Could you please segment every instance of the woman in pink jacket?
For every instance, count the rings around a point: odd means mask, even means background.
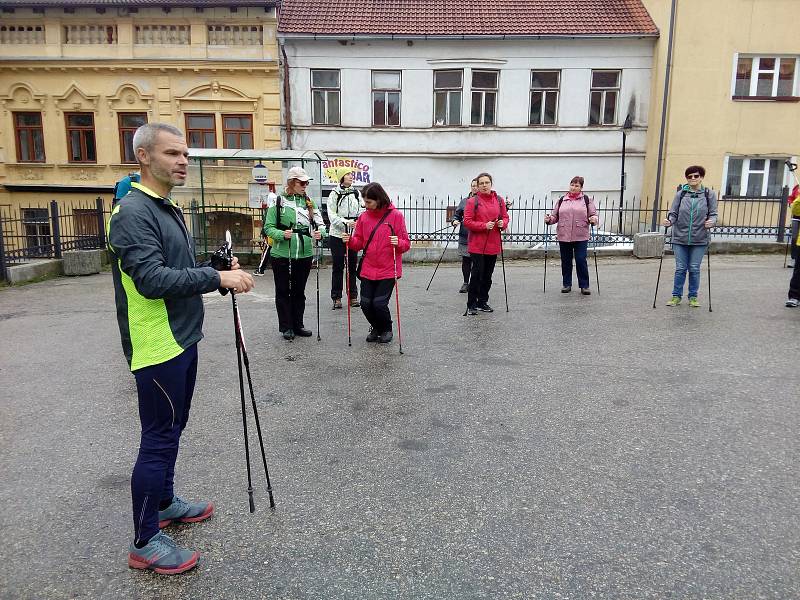
[[[571,180],[569,193],[559,199],[552,213],[545,216],[545,223],[550,224],[557,223],[557,238],[559,242],[563,282],[562,293],[570,293],[572,286],[572,261],[574,256],[579,286],[583,295],[590,295],[589,282],[589,271],[587,261],[588,242],[590,235],[590,225],[598,224],[597,209],[593,200],[583,193],[584,177],[576,176]]]
[[[402,213],[395,209],[383,187],[378,183],[374,182],[365,186],[361,192],[366,211],[358,217],[353,235],[343,234],[342,239],[352,251],[363,251],[357,274],[361,281],[361,308],[371,327],[366,342],[389,343],[393,338],[391,313],[388,308],[395,282],[395,276],[399,279],[402,274],[402,254],[410,249],[410,241]]]
[[[501,251],[501,231],[508,227],[509,217],[504,199],[492,190],[492,177],[487,173],[482,173],[477,177],[478,193],[467,200],[464,211],[463,224],[469,231],[468,249],[472,262],[467,303],[467,315],[476,315],[478,310],[490,313],[494,310],[488,304],[489,292],[492,282],[492,276],[497,256]]]

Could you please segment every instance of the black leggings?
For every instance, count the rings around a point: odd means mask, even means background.
[[[376,280],[361,279],[361,308],[363,313],[375,332],[380,333],[392,330],[392,321],[390,311],[388,306],[390,301],[395,282],[394,278],[390,279]]]
[[[304,328],[305,289],[311,266],[312,258],[291,259],[291,283],[290,279],[290,259],[286,258],[272,257],[272,264],[275,286],[275,299],[280,331],[284,332],[288,329],[298,330]]]
[[[343,290],[343,276],[345,269],[345,260],[344,256],[346,247],[344,243],[341,239],[334,236],[329,236],[329,242],[332,259],[332,264],[331,297],[334,300],[341,299]],[[358,297],[358,291],[355,272],[357,266],[358,252],[349,249],[348,254],[348,274],[350,282],[350,298],[354,299]]]
[[[464,284],[468,284],[470,280],[470,274],[472,266],[472,260],[471,256],[463,256],[462,259],[462,265],[461,265]]]
[[[472,267],[469,285],[467,305],[470,309],[488,303],[489,293],[492,283],[492,276],[498,255],[471,254]]]

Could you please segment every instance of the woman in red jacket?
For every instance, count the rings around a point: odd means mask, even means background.
[[[550,224],[557,223],[557,238],[559,242],[563,282],[562,293],[570,293],[572,288],[572,261],[574,256],[579,286],[583,295],[590,295],[589,282],[589,272],[587,260],[588,242],[590,235],[590,226],[598,223],[597,210],[594,201],[583,193],[584,177],[576,176],[570,182],[570,192],[559,199],[552,213],[545,216],[545,223]]]
[[[492,276],[497,256],[501,251],[501,231],[508,227],[509,217],[504,199],[492,191],[492,176],[486,172],[477,176],[478,190],[477,195],[467,201],[464,211],[463,225],[469,230],[468,250],[472,260],[472,267],[468,292],[467,307],[467,314],[476,315],[478,310],[485,312],[494,312],[488,304],[489,291],[492,283]]]
[[[365,186],[361,192],[366,211],[358,217],[353,235],[343,234],[342,239],[352,251],[363,251],[357,274],[361,281],[361,309],[371,326],[366,342],[389,343],[393,337],[391,315],[389,309],[389,303],[395,283],[395,276],[399,279],[402,274],[402,254],[410,249],[410,241],[402,213],[395,209],[383,187],[378,183],[374,182]]]

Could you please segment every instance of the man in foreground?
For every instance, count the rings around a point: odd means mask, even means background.
[[[169,197],[173,187],[185,185],[188,163],[188,149],[183,133],[172,125],[152,122],[139,128],[132,139],[142,179],[114,206],[108,227],[118,321],[125,355],[136,380],[141,426],[141,442],[131,481],[134,527],[134,539],[129,548],[129,566],[165,574],[178,574],[196,566],[200,553],[179,547],[162,529],[173,522],[195,522],[205,520],[213,514],[214,504],[207,501],[189,502],[174,494],[173,481],[180,436],[187,423],[197,370],[197,343],[201,340],[204,313],[202,294],[221,288],[247,293],[253,286],[252,276],[240,269],[234,257],[231,271],[216,271],[213,267],[196,264],[194,244],[178,207]]]

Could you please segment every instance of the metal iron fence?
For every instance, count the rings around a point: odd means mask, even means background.
[[[786,233],[788,188],[784,188],[782,196],[750,198],[724,198],[718,204],[718,224],[712,231],[712,238],[743,239],[784,242]],[[257,251],[261,226],[262,210],[240,206],[201,206],[194,204],[186,210],[198,248],[206,251],[215,249],[224,239],[224,230],[229,229],[238,248],[249,247],[253,252]],[[458,240],[458,229],[451,226],[453,215],[461,199],[448,197],[394,198],[395,207],[403,213],[411,241],[417,245],[454,243]],[[601,246],[632,246],[634,234],[651,231],[653,212],[649,202],[641,203],[637,198],[630,198],[621,203],[618,198],[594,196],[594,200],[598,208],[599,222],[591,240]],[[504,235],[504,244],[534,247],[555,241],[555,228],[546,226],[544,216],[553,210],[553,206],[557,200],[548,195],[541,196],[506,198],[510,219],[510,227]],[[659,211],[658,223],[665,219],[672,201],[659,204],[664,208]],[[328,223],[326,208],[322,206],[323,219]],[[253,230],[253,235],[248,239],[247,232]]]
[[[0,279],[7,279],[7,266],[45,258],[60,258],[64,251],[106,247],[105,224],[110,215],[110,202],[99,197],[89,202],[50,202],[43,205],[19,207],[0,206]],[[183,208],[187,227],[194,239],[199,254],[205,254],[216,249],[222,243],[226,230],[230,230],[238,255],[260,254],[262,219],[262,209],[245,206],[218,205],[202,206],[193,202]],[[780,197],[736,198],[726,197],[719,202],[717,226],[712,230],[712,238],[761,240],[784,242],[786,238],[788,212],[787,208],[788,188],[784,188]],[[394,199],[395,207],[403,213],[412,242],[419,245],[455,243],[459,234],[450,224],[460,198],[440,197],[406,198]],[[653,214],[648,202],[641,203],[635,197],[620,203],[618,198],[595,197],[600,219],[591,241],[601,246],[631,246],[636,233],[650,231]],[[504,237],[504,244],[532,247],[555,241],[555,229],[544,224],[544,216],[553,210],[554,199],[548,195],[506,198],[509,205],[510,227]],[[659,222],[666,216],[669,204],[664,205],[658,216]],[[327,224],[327,215],[324,205],[321,211]]]
[[[35,260],[61,258],[64,251],[102,248],[106,247],[105,230],[105,222],[110,213],[110,204],[99,197],[92,201],[61,203],[54,201],[37,205],[30,204],[23,207],[0,206],[0,280],[8,279],[6,267]]]

